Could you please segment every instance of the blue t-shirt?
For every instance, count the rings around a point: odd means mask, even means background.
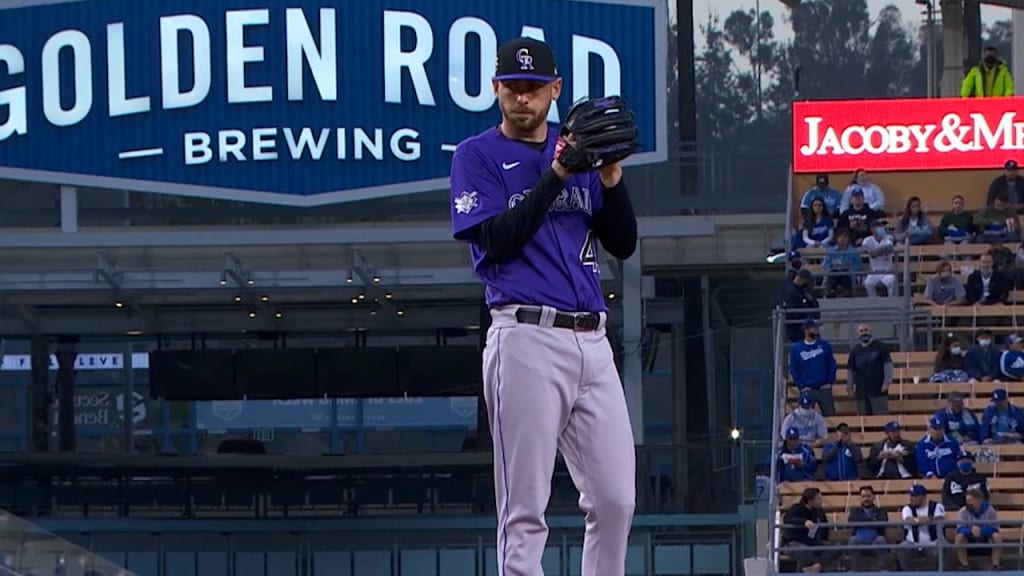
[[[822,220],[818,222],[808,219],[805,228],[808,232],[808,237],[812,240],[820,242],[825,240],[828,237],[834,226],[832,220],[826,215]]]
[[[470,229],[512,207],[525,198],[552,163],[558,128],[549,126],[547,140],[542,151],[522,141],[510,140],[495,127],[460,142],[454,153],[450,174],[452,231],[456,239],[470,242],[470,253],[475,272],[485,285],[485,299],[490,308],[513,304],[550,306],[563,311],[600,312],[607,311],[601,288],[597,238],[592,229],[592,218],[602,207],[602,188],[597,172],[574,175],[564,182],[562,191],[552,206],[539,229],[518,256],[503,264],[496,263],[466,234]]]

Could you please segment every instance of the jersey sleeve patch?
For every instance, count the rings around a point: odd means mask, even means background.
[[[458,240],[471,240],[469,231],[486,220],[504,212],[506,204],[503,186],[484,156],[469,143],[463,143],[457,148],[453,157],[450,176],[450,207],[453,237]]]

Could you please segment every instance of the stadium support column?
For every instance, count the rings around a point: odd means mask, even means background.
[[[1012,40],[1012,53],[1014,56],[1012,60],[1013,69],[1012,73],[1015,80],[1015,89],[1016,95],[1024,96],[1024,9],[1018,9],[1013,11],[1012,20],[1013,39]]]
[[[71,233],[78,231],[78,191],[77,187],[71,186],[60,186],[60,224],[62,232]]]
[[[37,335],[32,338],[30,355],[31,371],[31,381],[29,409],[30,419],[30,451],[37,452],[44,452],[48,451],[49,439],[50,406],[51,398],[49,387],[49,376],[50,360],[49,341],[45,336]]]
[[[695,79],[695,65],[694,0],[676,0],[676,54],[668,56],[676,58],[676,66],[669,69],[670,79],[673,69],[678,76],[676,87],[678,122],[678,138],[681,143],[697,143],[697,113]],[[697,191],[697,163],[684,161],[680,163],[680,187],[679,194],[685,196],[696,195],[702,191]]]
[[[643,397],[642,340],[644,316],[642,281],[642,244],[632,257],[622,262],[622,297],[623,331],[622,343],[623,353],[623,376],[624,388],[632,426],[635,445],[644,445],[644,420]]]
[[[76,345],[79,337],[73,336],[59,336],[58,341],[58,346],[56,354],[58,369],[56,383],[58,399],[58,450],[62,452],[74,452],[76,448],[74,397],[75,363],[77,358]]]
[[[941,10],[943,49],[943,68],[939,94],[943,97],[959,97],[961,83],[964,77],[964,69],[965,59],[967,54],[964,29],[964,0],[941,0],[940,6]]]

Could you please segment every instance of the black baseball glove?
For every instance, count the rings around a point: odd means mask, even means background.
[[[619,95],[578,101],[572,106],[567,114],[560,131],[560,141],[556,150],[556,156],[560,163],[571,173],[584,173],[623,160],[632,154],[636,148],[638,132],[633,114]]]

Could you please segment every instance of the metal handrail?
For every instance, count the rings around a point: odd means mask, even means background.
[[[770,475],[769,510],[777,510],[779,495],[776,479],[778,475],[778,458],[774,457],[780,448],[780,435],[776,433],[781,421],[786,399],[785,387],[786,381],[784,360],[785,336],[785,311],[777,308],[773,311],[774,345],[775,346],[772,417],[771,432],[771,457],[769,469]],[[770,521],[768,539],[768,552],[771,562],[777,567],[777,554],[775,550],[777,531]]]

